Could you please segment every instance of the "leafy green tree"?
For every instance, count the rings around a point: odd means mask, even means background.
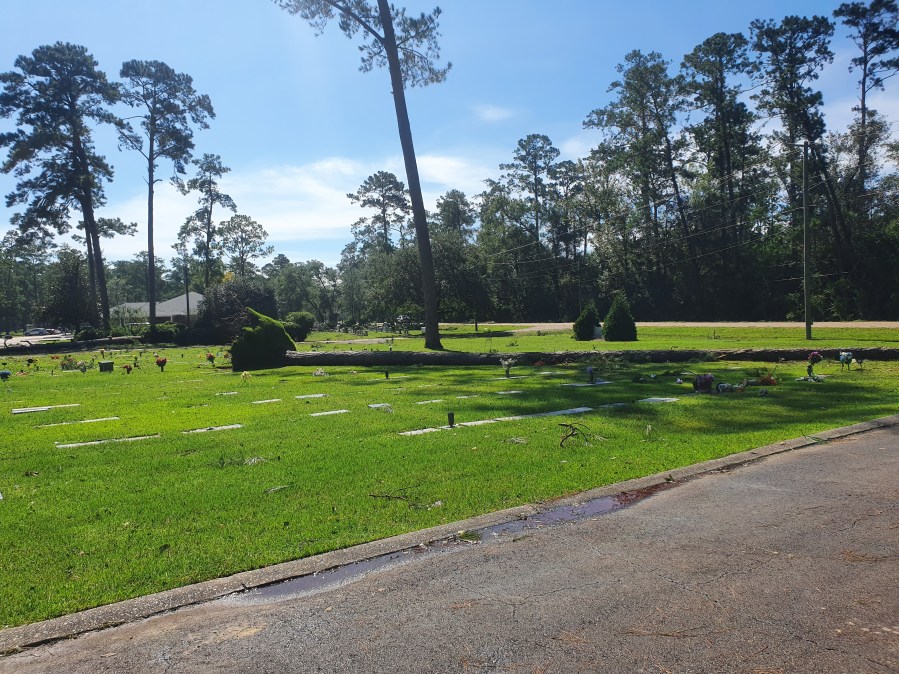
[[[191,324],[191,317],[190,294],[192,287],[192,279],[196,277],[198,272],[196,259],[191,257],[190,253],[186,244],[182,239],[171,246],[175,251],[176,255],[173,261],[173,269],[170,278],[173,285],[178,286],[182,289],[186,299],[186,315],[187,327],[190,328]]]
[[[251,309],[270,316],[276,315],[277,308],[273,291],[258,279],[241,280],[240,278],[214,285],[207,289],[197,320],[197,327],[210,330],[226,341],[230,341],[244,328],[253,322],[247,309]]]
[[[407,191],[403,183],[391,172],[379,171],[365,179],[355,193],[346,194],[348,198],[361,207],[374,210],[375,214],[369,218],[362,218],[352,226],[354,237],[358,242],[360,251],[363,255],[372,250],[376,250],[387,253],[394,249],[392,233],[397,231],[402,237],[402,226],[411,211]]]
[[[672,270],[670,261],[674,246],[667,246],[666,241],[673,239],[672,230],[679,230],[678,256],[698,260],[682,187],[685,170],[689,163],[684,155],[687,149],[686,138],[677,134],[675,124],[685,102],[681,81],[668,73],[669,63],[657,52],[644,53],[636,49],[626,55],[624,63],[616,67],[622,78],[609,86],[617,96],[609,105],[591,112],[583,126],[602,130],[604,138],[595,152],[597,158],[610,163],[618,175],[624,180],[633,202],[632,222],[636,230],[630,240],[641,244],[640,254],[648,277],[647,285],[653,289],[652,305],[659,308],[674,306],[677,302],[672,295],[674,288],[684,289],[688,297],[679,299],[681,306],[693,306],[700,287],[698,266],[688,265],[684,271]]]
[[[843,24],[852,29],[851,38],[861,52],[851,60],[850,70],[859,70],[859,105],[855,108],[858,112],[857,149],[858,193],[864,195],[866,191],[867,177],[871,173],[870,156],[873,144],[868,132],[870,112],[866,96],[872,91],[885,89],[885,80],[899,73],[899,31],[896,26],[899,21],[899,8],[894,0],[872,0],[867,4],[860,2],[844,2],[834,12],[834,16],[842,20]]]
[[[760,111],[780,118],[782,129],[771,133],[784,149],[783,162],[787,168],[782,178],[793,214],[794,231],[801,231],[801,196],[802,152],[794,147],[801,142],[810,142],[811,164],[808,171],[823,176],[824,193],[829,206],[833,251],[842,271],[849,271],[854,266],[855,256],[852,235],[834,188],[821,141],[826,129],[822,109],[823,95],[809,86],[818,78],[822,68],[834,59],[829,44],[835,27],[825,16],[810,17],[786,16],[779,25],[772,20],[751,22],[752,46],[758,56],[753,66],[761,86],[755,97]]]
[[[441,314],[446,320],[457,321],[466,321],[474,319],[476,328],[479,321],[484,319],[489,310],[490,303],[486,281],[486,263],[480,249],[472,242],[468,240],[457,230],[438,228],[434,232],[433,240]]]
[[[706,290],[700,302],[709,315],[732,320],[747,318],[760,279],[758,257],[761,253],[755,241],[758,237],[753,230],[760,212],[768,210],[766,204],[775,202],[776,191],[766,167],[770,161],[756,128],[758,118],[741,99],[742,87],[738,85],[751,70],[747,39],[741,34],[717,33],[704,41],[685,57],[682,66],[684,86],[701,115],[687,130],[697,151],[688,184],[697,252],[703,259],[703,285]],[[778,259],[774,263],[788,263],[784,250],[771,249]]]
[[[275,255],[271,262],[264,265],[261,270],[263,276],[268,279],[273,280],[285,269],[291,264],[290,260],[283,254],[280,253]]]
[[[91,123],[114,124],[119,122],[108,108],[119,99],[119,87],[109,82],[85,47],[61,42],[36,48],[30,56],[19,56],[15,63],[16,70],[0,74],[0,117],[16,117],[16,131],[0,134],[0,147],[8,148],[7,156],[0,169],[5,173],[14,172],[21,179],[13,192],[6,196],[7,206],[22,204],[26,207],[19,224],[26,229],[51,227],[61,234],[69,229],[68,215],[73,206],[80,209],[87,237],[93,249],[92,266],[98,293],[99,315],[105,329],[109,329],[109,305],[95,209],[104,203],[103,183],[112,179],[112,169],[103,157],[95,152]]]
[[[554,170],[555,161],[560,153],[547,136],[540,134],[530,134],[525,139],[519,139],[512,163],[500,164],[500,169],[508,172],[504,176],[513,193],[522,194],[530,207],[532,215],[531,225],[528,230],[535,241],[539,241],[543,224],[543,215],[544,205],[548,197],[547,180]]]
[[[164,62],[131,60],[123,64],[119,75],[125,82],[122,98],[126,104],[138,110],[140,131],[135,131],[130,124],[120,129],[120,139],[124,146],[141,154],[147,163],[147,183],[148,187],[147,210],[148,243],[147,254],[147,297],[157,297],[154,240],[154,193],[158,161],[166,159],[171,161],[176,175],[184,173],[194,147],[191,123],[202,129],[208,128],[208,119],[215,117],[209,96],[196,94],[191,76],[176,72]],[[156,306],[151,300],[149,312],[150,331],[154,330],[156,323]]]
[[[87,287],[88,283],[87,261],[84,255],[64,244],[58,251],[56,261],[49,266],[47,272],[48,301],[41,311],[41,321],[49,325],[77,326],[90,316]]]
[[[36,321],[41,310],[46,304],[47,291],[45,277],[47,268],[51,261],[51,253],[56,247],[49,233],[42,235],[39,230],[28,230],[24,233],[14,229],[7,232],[0,241],[0,314],[0,329],[8,330],[21,328]]]
[[[113,305],[129,302],[141,302],[148,301],[146,275],[148,271],[148,254],[145,250],[137,253],[129,260],[122,260],[114,261],[109,264],[108,277],[110,300]],[[155,303],[179,293],[180,284],[171,282],[166,277],[170,274],[163,259],[157,259],[157,263],[154,267],[157,278],[154,286],[158,294],[151,300]]]
[[[89,289],[92,307],[97,305],[97,286],[95,272],[98,257],[100,265],[104,264],[101,255],[100,257],[94,247],[91,237],[78,234],[72,234],[72,239],[77,242],[85,244],[88,264],[89,284]],[[96,219],[96,228],[100,238],[111,238],[117,235],[133,236],[137,227],[136,223],[125,223],[119,218],[108,218],[102,217]],[[85,221],[79,221],[77,230],[86,231]]]
[[[488,189],[478,195],[480,224],[476,240],[485,264],[484,280],[488,284],[490,296],[489,305],[495,309],[494,317],[498,320],[554,319],[559,312],[548,281],[554,261],[540,242],[533,239],[530,204],[512,195],[509,187],[496,181],[487,180]]]
[[[336,17],[341,31],[350,39],[360,32],[365,36],[361,47],[361,70],[368,72],[376,66],[387,66],[390,75],[398,127],[411,199],[416,238],[420,258],[421,280],[426,329],[425,348],[442,349],[439,333],[438,302],[429,232],[405,96],[405,86],[420,86],[443,82],[451,65],[441,68],[435,64],[440,58],[437,44],[439,8],[418,17],[407,16],[405,9],[394,7],[384,0],[275,0],[283,9],[308,21],[317,31],[322,31],[327,23]]]
[[[309,312],[299,311],[301,312],[292,312],[286,315],[284,319],[284,323],[285,329],[290,337],[296,342],[300,342],[304,341],[313,328],[315,323],[315,317]]]
[[[436,211],[431,222],[431,229],[436,232],[437,230],[454,233],[466,238],[472,235],[476,218],[476,210],[463,192],[452,188],[436,201]]]
[[[206,153],[202,158],[193,160],[197,170],[196,175],[185,183],[179,179],[173,180],[183,194],[197,191],[199,208],[189,217],[179,231],[179,241],[193,241],[195,254],[203,260],[203,289],[209,288],[212,281],[213,269],[221,261],[221,232],[213,218],[213,209],[217,206],[236,212],[236,205],[230,196],[220,191],[218,181],[231,170],[222,164],[220,155]]]
[[[256,269],[252,261],[273,253],[273,247],[265,244],[268,234],[260,224],[248,216],[236,214],[227,221],[221,222],[219,226],[222,250],[230,256],[230,268],[238,278],[245,279]]]

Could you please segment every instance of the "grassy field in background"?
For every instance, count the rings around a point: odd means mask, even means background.
[[[781,382],[762,398],[754,387],[741,394],[693,395],[689,383],[675,383],[681,371],[712,372],[718,380],[736,383],[770,367],[760,364],[641,365],[608,372],[609,385],[587,387],[564,386],[586,380],[582,366],[514,367],[508,380],[499,367],[451,368],[394,368],[387,380],[382,369],[324,368],[328,376],[315,376],[313,367],[290,367],[242,376],[206,362],[207,349],[172,348],[159,352],[169,359],[164,373],[155,366],[152,349],[83,354],[75,358],[113,358],[114,373],[59,371],[59,360],[48,355],[4,360],[6,369],[27,372],[0,384],[3,444],[0,448],[0,569],[0,626],[18,625],[164,589],[305,556],[673,468],[842,425],[896,413],[898,363],[869,363],[863,371],[841,371],[836,363],[822,363],[816,370],[828,376],[823,383],[799,382],[805,363],[781,364],[775,373]],[[583,407],[595,410],[581,415],[521,419],[404,437],[400,432],[444,425],[450,410],[460,422]],[[586,434],[561,443],[563,423],[581,423]],[[635,402],[651,396],[680,398],[670,405]],[[77,405],[14,415],[14,408]],[[195,433],[185,431],[239,424],[241,428]],[[494,338],[495,347],[505,351],[509,337]],[[140,367],[127,375],[123,366],[136,360]],[[346,413],[318,417],[311,414],[346,409]],[[613,402],[628,403],[621,407],[599,408]],[[97,440],[118,441],[68,447]]]
[[[607,342],[600,340],[581,342],[574,340],[571,330],[539,333],[535,332],[513,333],[509,326],[481,325],[477,333],[472,326],[453,326],[440,327],[443,347],[449,351],[482,352],[548,352],[582,350],[657,350],[662,349],[713,350],[757,348],[794,348],[814,350],[825,348],[850,349],[864,347],[899,347],[899,330],[879,328],[814,328],[812,341],[805,340],[804,328],[761,327],[757,328],[726,328],[639,327],[637,342]],[[360,339],[354,336],[340,333],[311,333],[305,342],[297,345],[299,352],[317,349],[332,350],[424,350],[424,338],[414,331],[408,338],[369,333],[370,343],[343,344],[325,343],[330,340]]]

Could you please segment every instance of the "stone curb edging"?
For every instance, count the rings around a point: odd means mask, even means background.
[[[579,504],[594,499],[647,488],[666,482],[684,482],[710,473],[756,461],[766,457],[883,428],[899,425],[899,415],[893,415],[761,447],[665,472],[600,487],[540,504],[525,505],[485,514],[464,520],[371,542],[302,559],[253,570],[95,608],[41,622],[0,630],[0,657],[44,644],[77,637],[82,634],[149,618],[155,615],[221,598],[231,594],[269,585],[394,552],[398,552],[450,537],[463,530],[476,530],[535,515],[551,507]]]

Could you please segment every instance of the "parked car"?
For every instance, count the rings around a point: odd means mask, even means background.
[[[49,334],[48,330],[41,328],[33,328],[25,331],[23,334],[25,336],[43,336]]]

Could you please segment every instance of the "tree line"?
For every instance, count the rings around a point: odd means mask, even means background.
[[[535,133],[521,139],[495,177],[476,196],[449,189],[426,216],[441,320],[573,320],[591,302],[604,314],[616,292],[624,291],[638,319],[770,320],[802,316],[802,261],[804,207],[807,203],[811,238],[813,316],[817,319],[894,318],[899,296],[899,149],[888,120],[870,106],[870,93],[885,89],[899,69],[896,0],[873,0],[840,4],[831,18],[820,16],[753,21],[745,33],[715,33],[675,63],[656,52],[631,51],[618,66],[609,104],[585,113],[583,127],[595,131],[596,145],[585,158],[559,161],[560,151],[545,134]],[[134,270],[145,268],[158,287],[203,289],[237,276],[267,293],[279,313],[307,310],[323,323],[383,321],[401,314],[420,316],[424,307],[419,223],[415,223],[409,191],[397,176],[382,170],[370,176],[348,198],[363,210],[337,265],[333,268],[316,261],[291,261],[279,254],[258,269],[251,261],[267,254],[262,228],[243,260],[212,216],[213,208],[234,210],[233,200],[218,191],[217,181],[226,169],[214,154],[193,161],[197,177],[179,184],[198,195],[198,209],[186,224],[170,269],[153,267],[152,247],[128,263],[101,264],[99,238],[128,230],[125,223],[100,219],[87,226],[89,207],[102,203],[102,182],[112,177],[102,157],[94,157],[85,120],[107,124],[100,101],[106,85],[85,94],[82,126],[66,125],[69,151],[80,144],[90,179],[56,175],[60,158],[52,153],[34,185],[24,180],[7,201],[28,204],[0,249],[0,273],[5,279],[0,316],[49,310],[55,287],[80,294],[94,307],[90,292],[107,275],[129,296],[142,292]],[[192,145],[190,127],[201,128],[212,115],[211,104],[188,88],[182,89],[181,116],[158,147],[176,147],[169,155],[153,149],[151,113],[143,114],[130,142],[147,157],[150,223],[155,160],[167,157],[183,175]],[[848,129],[828,129],[815,81],[833,61],[832,41],[837,21],[845,25],[855,49],[851,62],[857,100]],[[86,255],[78,271],[79,252],[62,248],[54,261],[46,257],[46,239],[69,207],[81,209]],[[4,171],[35,160],[25,128],[45,112],[22,118],[19,132],[0,137],[0,145],[9,148]],[[11,97],[27,73],[23,56],[15,73],[1,74],[0,112],[8,116],[16,109]],[[82,274],[81,284],[57,281],[67,274]],[[229,272],[221,260],[230,253]]]
[[[196,192],[199,208],[187,218],[179,233],[170,282],[190,287],[191,257],[199,261],[204,288],[220,277],[222,252],[231,252],[235,275],[243,277],[250,273],[253,259],[270,254],[264,229],[249,216],[237,214],[233,199],[219,190],[218,181],[229,170],[215,154],[194,158],[193,129],[205,129],[215,115],[209,97],[195,92],[191,77],[159,61],[127,61],[121,66],[119,83],[110,81],[84,46],[59,42],[36,48],[31,55],[18,57],[11,72],[0,73],[0,116],[16,119],[15,131],[0,134],[0,147],[7,150],[0,170],[20,178],[14,190],[6,196],[7,207],[23,207],[10,221],[13,226],[0,243],[0,276],[3,280],[0,317],[6,328],[36,321],[76,326],[83,322],[111,330],[109,275],[122,287],[131,273],[114,274],[124,263],[109,264],[103,259],[101,238],[134,234],[137,224],[94,215],[106,203],[104,185],[113,179],[113,168],[95,149],[93,135],[100,126],[114,127],[122,148],[139,153],[146,163],[148,249],[138,255],[144,282],[137,288],[120,288],[129,301],[150,301],[150,326],[155,326],[155,302],[163,298],[165,267],[157,264],[154,241],[154,194],[160,161],[171,162],[174,183],[184,194]],[[73,239],[85,246],[83,253],[65,245],[53,256],[55,235],[70,232],[73,213],[80,216]],[[212,214],[216,207],[236,212],[229,220],[217,222]],[[131,109],[126,113],[116,113],[117,103]],[[190,166],[196,175],[184,181]]]

